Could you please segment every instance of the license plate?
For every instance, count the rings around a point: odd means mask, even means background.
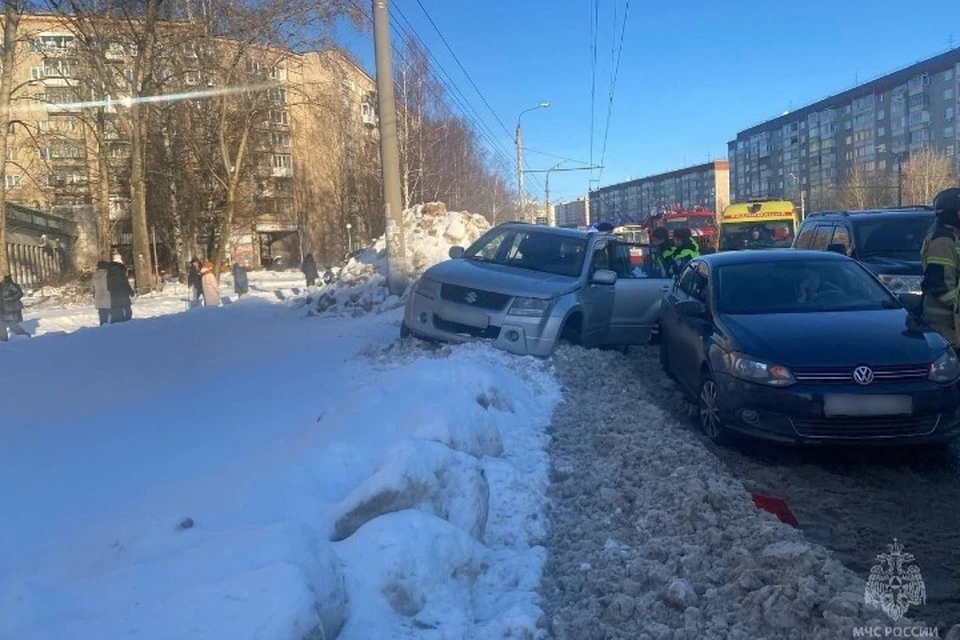
[[[480,329],[486,329],[489,325],[489,316],[485,313],[467,309],[460,309],[452,307],[443,307],[435,310],[435,314],[444,320],[461,324]]]
[[[855,417],[885,416],[892,415],[911,415],[913,410],[911,396],[901,395],[880,395],[826,394],[824,398],[824,413],[826,417],[842,416]]]

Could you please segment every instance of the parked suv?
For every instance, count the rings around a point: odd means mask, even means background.
[[[920,293],[922,271],[920,251],[924,240],[934,223],[933,207],[917,206],[874,210],[825,212],[811,214],[804,220],[793,244],[795,249],[831,250],[855,258],[871,271],[894,293]]]
[[[635,249],[644,249],[605,233],[581,231],[518,223],[505,223],[493,228],[468,248],[452,247],[449,260],[427,269],[408,296],[400,335],[455,342],[483,339],[511,353],[550,356],[558,340],[563,339],[588,347],[648,343],[657,320],[661,300],[674,281],[650,276],[631,259]]]

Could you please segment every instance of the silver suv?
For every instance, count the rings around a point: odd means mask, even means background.
[[[486,340],[509,352],[548,357],[560,339],[587,346],[646,344],[656,323],[662,297],[672,286],[672,279],[648,276],[641,263],[644,247],[626,243],[609,234],[507,222],[493,228],[467,249],[452,247],[449,260],[433,266],[417,282],[407,299],[401,333],[402,337],[413,335],[426,339],[452,341]]]

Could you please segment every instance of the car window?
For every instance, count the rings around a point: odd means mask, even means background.
[[[582,271],[587,245],[587,239],[583,237],[569,236],[544,231],[510,227],[491,229],[476,242],[465,250],[463,258],[472,260],[573,277],[579,276]]]
[[[848,255],[851,249],[849,232],[846,226],[841,224],[836,226],[832,239],[830,240],[830,244],[838,244],[843,245]]]
[[[919,259],[920,251],[923,241],[933,225],[934,221],[932,213],[913,216],[896,215],[886,219],[879,217],[859,222],[854,231],[858,257],[883,256]]]
[[[607,240],[600,240],[596,243],[591,264],[591,275],[599,270],[606,270],[611,269],[610,244]]]
[[[705,302],[707,301],[708,272],[705,264],[701,262],[695,262],[688,266],[681,276],[678,283],[678,287],[683,293],[692,298]]]
[[[613,255],[612,268],[617,274],[619,278],[633,279],[642,278],[668,278],[665,274],[652,272],[650,246],[636,243],[615,242],[613,246]]]
[[[878,310],[898,305],[897,301],[872,275],[855,261],[827,260],[813,259],[726,265],[718,269],[716,286],[719,312],[731,314],[765,314]]]
[[[809,247],[812,241],[815,229],[813,224],[802,229],[796,240],[796,247],[800,249],[805,249]]]
[[[825,225],[817,225],[813,240],[811,244],[810,248],[814,250],[825,250],[829,244],[834,230],[834,225]]]

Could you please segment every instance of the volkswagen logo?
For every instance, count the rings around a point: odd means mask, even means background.
[[[866,386],[872,383],[874,378],[874,373],[868,366],[858,366],[853,373],[853,378],[856,383]]]
[[[473,304],[477,301],[478,297],[475,291],[469,291],[464,297],[465,302],[469,304]],[[871,376],[872,379],[872,373]]]

